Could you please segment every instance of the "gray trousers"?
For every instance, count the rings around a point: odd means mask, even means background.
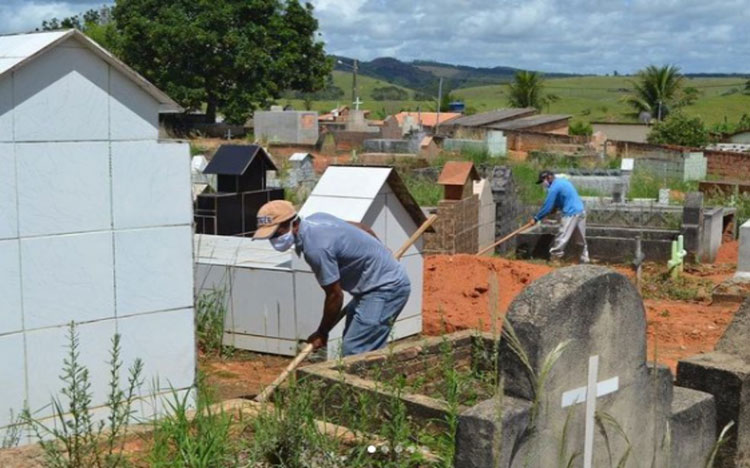
[[[564,254],[565,247],[574,236],[577,244],[583,247],[580,259],[581,263],[589,263],[589,257],[585,234],[586,236],[586,218],[585,211],[579,214],[571,216],[563,216],[561,219],[561,224],[554,241],[553,246],[550,250],[550,254],[552,258],[561,258]]]

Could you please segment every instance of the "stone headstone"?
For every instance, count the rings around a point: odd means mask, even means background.
[[[658,202],[659,204],[668,205],[669,203],[670,190],[667,188],[663,188],[665,189],[659,189],[658,198]]]
[[[518,457],[532,456],[534,466],[557,466],[561,457],[567,462],[575,453],[583,453],[585,405],[575,404],[564,407],[566,399],[570,400],[571,392],[586,386],[590,356],[598,356],[599,373],[595,377],[601,386],[616,379],[617,385],[609,393],[598,387],[596,402],[597,414],[608,414],[621,427],[630,442],[616,434],[618,430],[604,422],[606,438],[598,428],[594,433],[593,466],[609,466],[610,458],[617,461],[630,449],[637,462],[626,466],[640,466],[640,462],[655,459],[662,466],[669,448],[663,446],[672,396],[671,378],[666,368],[655,374],[646,364],[646,322],[643,304],[637,290],[626,277],[610,269],[594,266],[576,266],[558,270],[533,283],[514,300],[505,318],[514,328],[533,374],[504,340],[500,345],[506,396],[536,403],[538,413],[533,424],[535,431],[500,449],[500,466],[524,466]],[[471,423],[459,424],[457,466],[489,466],[487,454],[462,452],[462,448],[472,445]],[[543,388],[538,387],[538,376],[544,372],[546,359],[563,343],[568,344],[547,375]],[[525,432],[504,419],[502,432]]]
[[[730,324],[715,347],[716,351],[723,352],[737,356],[743,359],[750,365],[750,299],[745,299],[739,309],[734,316]]]
[[[740,242],[739,248],[737,270],[734,276],[734,279],[744,282],[750,282],[750,219],[740,226],[739,244]]]

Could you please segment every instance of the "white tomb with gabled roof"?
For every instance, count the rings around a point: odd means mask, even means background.
[[[250,239],[202,235],[195,238],[197,252],[196,291],[224,290],[226,299],[225,344],[248,350],[286,355],[296,355],[298,343],[316,330],[322,316],[324,293],[304,259],[291,252],[276,253],[267,241],[254,241]],[[330,166],[325,172],[300,211],[302,217],[318,212],[327,212],[345,220],[367,224],[393,253],[397,251],[425,220],[425,216],[392,167]],[[397,339],[420,333],[422,328],[421,316],[423,275],[422,241],[420,237],[401,259],[411,282],[412,291],[409,301],[394,325],[393,338]],[[329,359],[338,356],[344,321],[330,332],[328,351]]]
[[[107,359],[111,337],[120,332],[125,369],[139,356],[145,362],[143,396],[170,393],[170,387],[184,392],[194,384],[195,361],[191,228],[192,220],[189,147],[184,143],[158,141],[158,113],[181,110],[178,105],[162,92],[79,31],[66,31],[0,36],[0,167],[0,260],[0,377],[0,433],[10,422],[10,410],[17,414],[26,404],[37,418],[51,417],[50,396],[58,393],[69,323],[76,322],[81,344],[81,362],[90,369],[94,408],[104,404],[109,373]],[[141,417],[159,411],[158,399],[145,398],[136,408]]]

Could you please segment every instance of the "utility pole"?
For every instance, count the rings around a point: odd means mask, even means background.
[[[438,97],[437,108],[437,116],[436,123],[435,127],[433,131],[433,135],[437,135],[438,134],[438,130],[440,123],[440,113],[442,101],[442,86],[443,80],[444,79],[440,78],[439,83]]]
[[[357,100],[357,82],[358,64],[358,60],[354,58],[353,63],[353,74],[352,95],[352,102],[358,101]]]

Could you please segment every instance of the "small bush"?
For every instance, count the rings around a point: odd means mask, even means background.
[[[136,398],[136,391],[142,383],[141,378],[144,363],[138,358],[129,369],[128,384],[126,390],[121,389],[120,373],[122,368],[120,338],[118,334],[113,337],[109,363],[110,367],[109,391],[106,405],[109,415],[106,420],[95,421],[92,408],[92,393],[88,369],[80,363],[79,338],[74,324],[70,323],[68,353],[64,361],[63,373],[60,378],[64,385],[60,392],[67,402],[58,397],[52,399],[53,416],[57,423],[51,426],[46,425],[33,417],[28,409],[24,411],[24,422],[30,426],[44,453],[46,466],[56,468],[101,467],[112,468],[125,465],[127,461],[122,453],[124,442],[124,436],[133,413],[132,406]]]

